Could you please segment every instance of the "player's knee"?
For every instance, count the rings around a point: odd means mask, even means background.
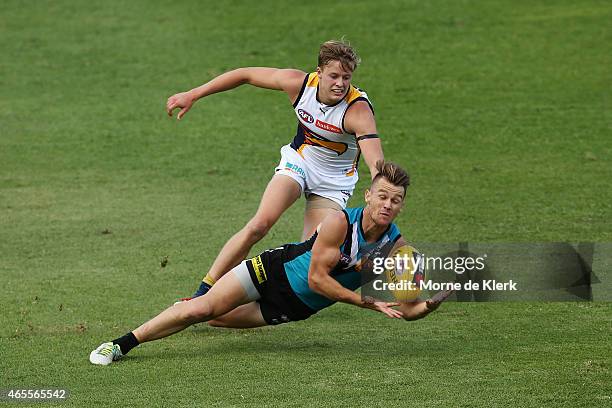
[[[213,312],[212,308],[208,302],[197,302],[197,305],[188,305],[181,311],[180,315],[180,319],[185,322],[192,324],[208,320],[213,316]]]
[[[249,238],[254,241],[258,241],[264,237],[268,232],[274,223],[264,218],[255,217],[245,226],[245,231]]]

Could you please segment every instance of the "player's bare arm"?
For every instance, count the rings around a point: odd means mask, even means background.
[[[377,135],[377,130],[374,115],[368,103],[364,101],[358,101],[351,106],[348,110],[345,117],[345,127],[347,131],[355,134],[364,160],[370,171],[371,176],[373,179],[377,172],[375,166],[376,162],[384,158],[381,142]]]
[[[225,73],[198,87],[186,92],[177,93],[168,98],[166,106],[166,111],[170,117],[175,109],[180,109],[176,119],[180,120],[191,108],[193,104],[198,100],[209,95],[233,89],[243,84],[247,84],[262,88],[283,91],[287,93],[292,103],[297,98],[306,74],[305,72],[294,69],[284,69],[261,67],[248,67],[244,68],[239,68]]]
[[[312,290],[332,300],[378,311],[392,318],[402,318],[401,312],[391,308],[400,304],[393,302],[383,302],[372,299],[362,299],[360,295],[344,287],[329,275],[340,258],[340,247],[344,239],[347,229],[347,222],[342,212],[336,212],[327,216],[320,227],[318,235],[312,249],[312,257],[308,274],[309,285]]]
[[[423,318],[438,308],[442,302],[448,298],[453,292],[451,289],[446,291],[442,291],[431,297],[430,299],[423,301],[409,302],[411,303],[402,302],[398,308],[404,319],[409,321],[416,320]]]

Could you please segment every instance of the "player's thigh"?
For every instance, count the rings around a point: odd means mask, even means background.
[[[342,211],[342,207],[338,204],[330,199],[313,194],[308,197],[304,217],[304,226],[302,236],[302,241],[310,238],[324,218],[332,212],[337,211]]]
[[[218,317],[215,319],[208,322],[208,324],[215,327],[232,328],[250,328],[259,327],[267,325],[261,313],[259,302],[254,301],[249,303],[242,305],[223,315]]]
[[[277,221],[280,217],[301,195],[302,189],[299,183],[292,178],[288,176],[280,174],[276,174],[269,182],[264,192],[258,209],[255,218],[260,218],[273,224]]]
[[[240,280],[237,274],[237,268],[246,267],[243,262],[228,273],[222,276],[205,295],[193,299],[187,302],[188,306],[196,309],[194,310],[205,310],[207,315],[212,318],[220,316],[232,310],[241,305],[251,302],[252,300]]]

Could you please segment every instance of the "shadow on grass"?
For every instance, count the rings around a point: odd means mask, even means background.
[[[303,333],[295,333],[287,332],[263,336],[257,336],[252,332],[245,334],[241,331],[229,329],[202,329],[193,332],[186,340],[177,338],[172,343],[160,344],[153,343],[147,344],[130,353],[122,362],[141,362],[161,360],[182,360],[191,361],[199,356],[216,359],[230,356],[237,361],[261,360],[292,359],[303,361],[311,360],[313,356],[326,361],[343,360],[352,360],[358,358],[378,360],[381,356],[401,352],[403,359],[420,358],[425,354],[435,355],[464,348],[460,339],[455,342],[433,340],[427,344],[423,344],[423,339],[415,338],[404,339],[401,345],[391,343],[388,338],[374,339],[364,344],[352,336],[341,338],[330,337],[326,339],[305,337]],[[205,335],[209,330],[224,331],[226,335],[209,337]],[[195,339],[198,344],[191,347]]]

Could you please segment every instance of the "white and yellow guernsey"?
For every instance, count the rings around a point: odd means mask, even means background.
[[[307,75],[297,98],[293,105],[298,121],[297,132],[290,146],[304,159],[309,169],[318,173],[322,176],[336,177],[341,176],[346,177],[344,186],[354,186],[358,178],[357,168],[360,155],[360,151],[355,135],[346,130],[344,121],[348,108],[358,101],[366,101],[371,108],[371,104],[366,93],[355,86],[351,85],[345,97],[334,105],[327,105],[320,102],[317,98],[319,80],[316,71]]]

